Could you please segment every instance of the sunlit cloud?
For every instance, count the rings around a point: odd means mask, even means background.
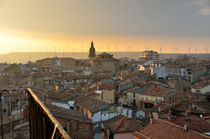
[[[202,16],[205,16],[210,15],[210,0],[196,0],[197,3],[201,6],[201,10],[199,11]]]
[[[203,8],[200,10],[200,14],[204,16],[210,15],[210,8]]]

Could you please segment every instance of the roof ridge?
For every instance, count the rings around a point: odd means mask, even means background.
[[[173,123],[159,118],[159,120],[160,120],[164,122],[175,126],[179,128],[184,129],[184,127],[178,125]],[[195,131],[188,129],[190,131],[194,133],[205,137],[210,138],[209,136],[205,135]]]
[[[146,136],[146,135],[143,134],[138,131],[134,131],[134,133],[139,134],[144,137],[148,139],[152,139],[151,138]]]

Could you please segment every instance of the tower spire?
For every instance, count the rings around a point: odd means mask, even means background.
[[[91,46],[89,50],[89,58],[91,59],[96,57],[94,45],[94,42],[92,40],[91,45]]]

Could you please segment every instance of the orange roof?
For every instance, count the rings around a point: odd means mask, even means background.
[[[100,108],[108,106],[109,104],[105,102],[95,99],[91,98],[87,98],[89,99],[84,99],[76,100],[74,105],[77,106],[78,106],[85,109],[90,111],[93,112],[99,110]]]
[[[186,119],[187,121],[188,125],[188,128],[195,131],[200,132],[210,132],[210,123],[207,122],[203,120],[199,117],[195,115],[190,115],[189,117],[188,115],[187,120],[186,118],[185,116],[180,116],[172,118],[171,118],[170,122],[177,124],[181,126],[184,126],[185,122],[186,123]]]
[[[106,83],[104,83],[100,81],[100,82],[95,83],[91,85],[89,91],[95,91],[99,89],[100,90],[109,90],[109,91],[114,89],[112,86]]]
[[[150,138],[144,135],[137,131],[133,132],[130,133],[137,137],[141,139],[150,139]]]
[[[148,137],[152,139],[175,139],[173,138],[182,139],[209,139],[209,137],[207,136],[194,131],[189,130],[187,131],[183,131],[185,130],[181,127],[177,125],[167,121],[160,119],[156,119],[153,124],[150,124],[144,128],[145,129],[140,130],[140,134],[141,133]]]
[[[124,133],[128,132],[139,131],[142,127],[141,125],[137,123],[134,119],[131,118],[120,114],[120,115],[117,116],[111,119],[106,121],[103,123],[105,128],[106,128],[110,129],[112,133]]]
[[[143,95],[156,96],[164,96],[172,92],[172,90],[159,87],[155,87],[157,88],[151,88],[146,91],[142,93]]]
[[[206,80],[204,80],[197,82],[192,85],[192,88],[199,89],[207,86],[210,85],[210,79]]]

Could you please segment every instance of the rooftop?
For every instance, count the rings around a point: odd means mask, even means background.
[[[210,79],[206,80],[204,80],[197,82],[192,85],[192,88],[199,89],[200,89],[209,85],[210,85]]]
[[[100,81],[96,83],[95,83],[90,86],[90,91],[94,91],[99,89],[100,90],[113,90],[114,89],[113,86],[107,83],[105,83]]]
[[[74,95],[74,90],[72,89],[67,89],[69,90],[64,90],[57,92],[55,92],[55,91],[48,94],[47,94],[50,99],[54,99],[59,100],[70,98],[69,99],[73,98],[72,99],[76,97],[75,93]]]
[[[146,127],[141,130],[140,129],[140,134],[141,133],[148,137],[152,139],[172,139],[176,138],[181,139],[209,139],[209,137],[194,131],[189,130],[187,131],[184,130],[182,126],[181,128],[180,126],[167,121],[160,119],[156,119],[153,124],[150,124],[146,126]]]
[[[155,88],[151,88],[146,91],[142,93],[143,95],[156,96],[164,96],[172,92],[172,90],[163,88],[161,87],[157,87]]]
[[[105,128],[106,128],[110,129],[112,133],[123,133],[128,132],[139,131],[142,127],[142,126],[138,124],[135,120],[129,117],[125,116],[121,114],[113,118],[108,120],[103,123],[104,127]]]
[[[127,116],[124,116],[126,115],[120,114],[119,115],[112,118],[103,122],[104,129],[105,128],[107,128],[111,126],[113,122],[114,123],[116,121],[117,121]]]
[[[82,99],[77,100],[79,99],[77,99],[74,105],[77,106],[81,107],[92,112],[96,111],[100,109],[109,105],[108,103],[95,99],[91,98],[86,99],[88,98],[84,98]]]
[[[61,108],[62,107],[57,107],[57,106],[45,103],[46,106],[55,117],[61,119],[70,120],[74,120],[79,121],[83,123],[93,124],[92,123],[87,117],[86,118],[82,112],[77,111],[69,109]]]
[[[142,93],[148,90],[148,88],[146,87],[134,87],[136,88],[129,89],[128,92],[137,93]]]
[[[210,132],[210,123],[207,122],[203,120],[199,117],[195,115],[191,115],[186,118],[185,116],[180,116],[171,118],[170,122],[171,122],[175,124],[179,125],[183,127],[186,123],[187,121],[188,125],[188,128],[195,131],[203,133],[204,132]]]
[[[141,126],[139,126],[135,120],[129,117],[125,117],[117,121],[112,124],[111,129],[113,133],[121,133],[128,132],[137,131],[143,127]]]

